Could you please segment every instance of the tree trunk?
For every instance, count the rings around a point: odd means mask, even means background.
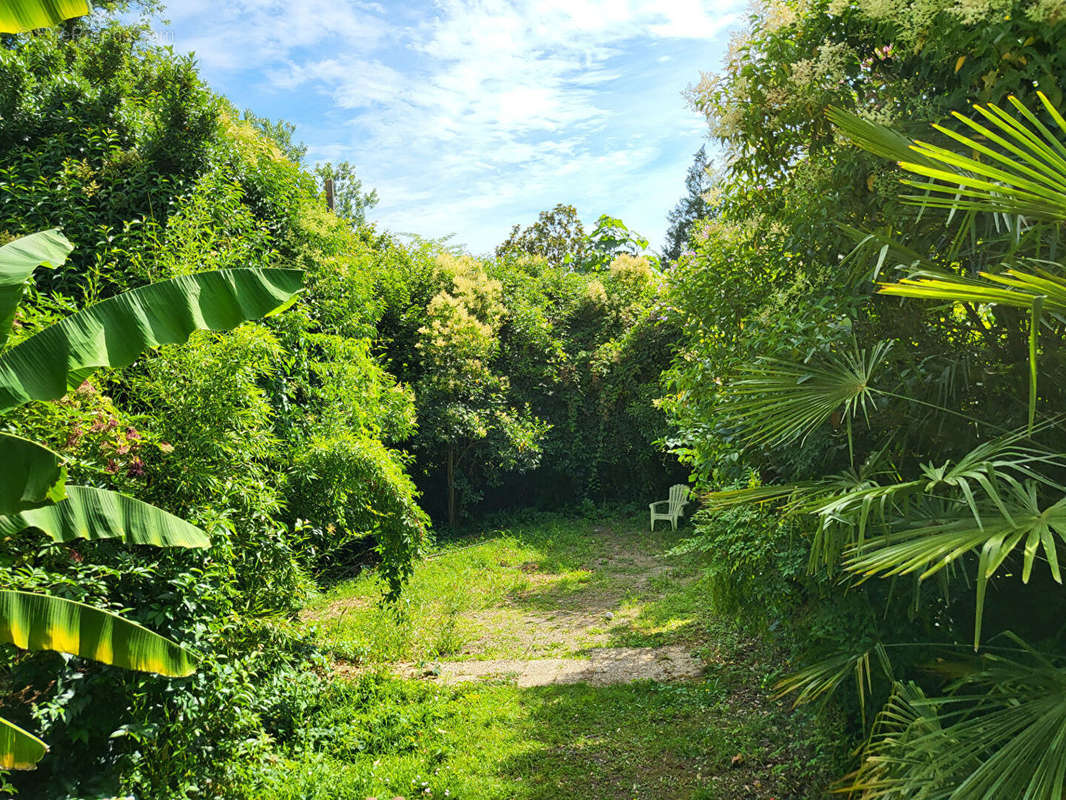
[[[448,517],[449,525],[453,530],[456,526],[455,481],[454,477],[455,458],[454,445],[450,444],[448,446],[447,471],[448,511]]]

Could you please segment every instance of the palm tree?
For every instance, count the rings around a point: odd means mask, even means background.
[[[987,591],[992,580],[1029,582],[1038,569],[1061,585],[1059,549],[1066,540],[1066,454],[1045,442],[1062,427],[1057,417],[1040,417],[1041,331],[1061,332],[1066,322],[1066,267],[1038,257],[1049,232],[1055,240],[1066,217],[1066,118],[1041,94],[1036,113],[1012,96],[1009,109],[992,104],[977,107],[979,120],[954,114],[964,131],[934,125],[951,147],[911,141],[886,128],[833,108],[828,116],[856,145],[896,161],[906,174],[907,201],[925,209],[944,209],[961,224],[955,241],[969,240],[971,259],[953,245],[947,258],[930,258],[882,234],[866,234],[860,244],[879,248],[875,277],[896,266],[904,277],[878,285],[879,294],[939,302],[950,313],[967,313],[980,319],[982,334],[991,338],[1000,308],[1021,309],[1028,317],[1027,379],[1015,388],[1020,408],[1027,412],[1025,425],[1009,430],[973,411],[906,392],[892,364],[893,341],[832,346],[802,364],[766,359],[751,365],[726,388],[723,415],[754,447],[798,442],[832,421],[847,428],[851,466],[847,472],[797,484],[711,494],[709,503],[784,502],[784,514],[814,514],[818,528],[811,547],[811,568],[834,571],[855,581],[912,576],[916,603],[931,601],[919,590],[926,579],[969,585],[974,596],[973,648],[979,655],[966,661],[958,651],[941,664],[943,695],[930,696],[917,684],[896,678],[889,652],[908,643],[865,642],[816,662],[780,684],[804,702],[827,696],[853,674],[863,704],[874,680],[887,685],[891,696],[872,725],[859,769],[841,784],[843,789],[865,798],[992,800],[1007,798],[1060,799],[1066,794],[1066,670],[1061,653],[1044,653],[1014,637],[1003,647],[981,643]],[[893,408],[911,417],[920,439],[922,420],[960,419],[977,444],[948,458],[934,452],[916,456],[913,438],[873,429],[869,420]],[[990,266],[976,227],[988,219],[1010,238],[1001,263]],[[865,452],[855,452],[853,427],[864,426]]]

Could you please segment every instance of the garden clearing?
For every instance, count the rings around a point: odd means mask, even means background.
[[[591,521],[541,515],[519,524],[445,544],[419,564],[398,607],[379,605],[383,587],[372,571],[338,585],[304,612],[301,620],[333,656],[339,696],[331,716],[358,731],[358,745],[342,753],[294,752],[276,796],[293,798],[442,797],[477,800],[766,798],[820,797],[825,777],[809,768],[828,736],[810,725],[811,717],[770,699],[767,687],[778,673],[780,654],[720,621],[708,607],[708,590],[696,557],[669,554],[685,534],[666,531],[649,534],[639,518]]]

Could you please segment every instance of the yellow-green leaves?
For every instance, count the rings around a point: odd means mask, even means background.
[[[4,0],[0,5],[0,33],[20,33],[56,25],[68,19],[89,14],[89,7],[86,0]]]
[[[163,510],[121,494],[91,487],[66,486],[67,498],[61,502],[0,518],[0,535],[11,535],[27,528],[38,528],[55,541],[64,542],[79,538],[86,539],[118,538],[128,543],[195,548],[207,548],[210,544],[208,537],[201,529]]]
[[[17,726],[0,717],[0,770],[27,770],[34,769],[37,762],[41,760],[47,751],[47,746],[43,741]]]
[[[228,330],[245,321],[256,319],[287,305],[301,288],[302,271],[277,269],[236,269],[186,275],[123,293],[70,316],[32,336],[0,355],[0,412],[32,400],[55,400],[77,386],[98,368],[127,366],[147,349],[164,344],[184,342],[194,330]]]
[[[28,650],[48,650],[72,654],[128,669],[176,677],[189,675],[195,670],[195,657],[180,645],[135,623],[113,614],[81,603],[52,596],[3,589],[0,593],[0,640]]]

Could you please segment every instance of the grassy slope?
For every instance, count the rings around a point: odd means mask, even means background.
[[[305,745],[278,762],[276,773],[255,776],[260,795],[294,799],[426,797],[484,800],[582,798],[779,798],[821,797],[832,744],[807,715],[798,715],[767,699],[765,687],[778,672],[773,647],[742,636],[706,608],[697,564],[677,562],[664,554],[679,535],[666,532],[649,536],[636,520],[581,521],[544,517],[531,524],[485,534],[478,542],[448,543],[417,569],[400,613],[379,608],[380,586],[371,574],[339,586],[318,601],[305,618],[337,658],[362,665],[356,679],[336,681],[326,703],[304,735]],[[688,644],[708,663],[705,680],[672,686],[648,682],[602,688],[579,685],[521,689],[501,681],[451,687],[390,677],[385,665],[393,661],[578,655],[588,646],[650,646]],[[547,630],[540,638],[529,633],[530,625]]]

